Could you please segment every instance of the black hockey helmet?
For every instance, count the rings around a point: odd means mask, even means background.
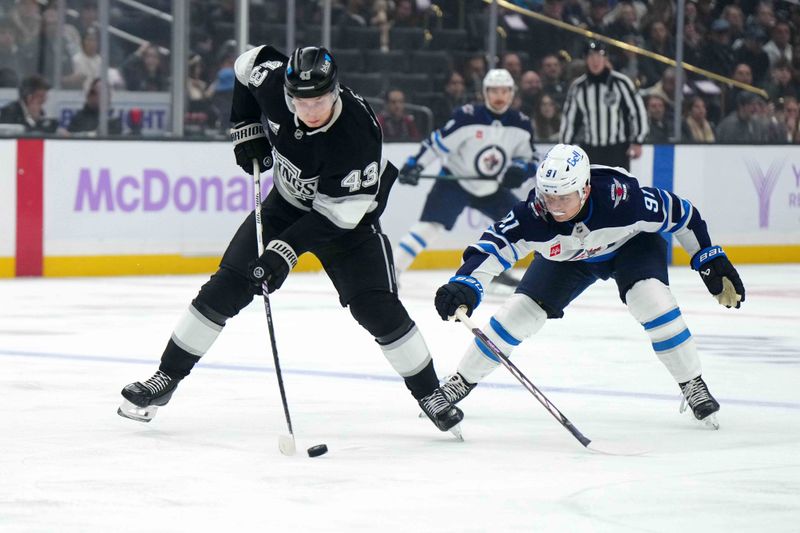
[[[285,88],[288,95],[295,98],[314,98],[338,90],[337,67],[333,57],[327,49],[320,47],[306,47],[295,49],[290,58],[285,73]]]
[[[597,40],[591,40],[586,43],[584,50],[584,57],[588,55],[593,52],[599,53],[603,55],[607,55],[607,49],[605,43],[601,41]]]

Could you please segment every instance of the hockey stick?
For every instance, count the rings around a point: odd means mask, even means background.
[[[295,454],[296,448],[291,419],[279,360],[268,290],[262,284],[262,293],[268,326],[274,365],[288,430],[288,435],[279,435],[279,450],[285,455],[290,456]],[[255,217],[258,252],[259,257],[264,253],[263,226],[261,215],[261,184],[259,163],[257,159],[253,159],[253,177],[255,208]]]
[[[481,330],[467,315],[466,308],[462,306],[457,309],[455,315],[458,320],[462,322],[485,347],[492,352],[517,380],[548,410],[552,416],[576,438],[583,446],[588,448],[591,440],[584,436],[556,407],[515,365]]]

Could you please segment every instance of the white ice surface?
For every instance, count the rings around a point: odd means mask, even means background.
[[[800,531],[800,266],[741,266],[748,299],[741,310],[725,310],[708,295],[697,274],[686,269],[671,270],[673,289],[700,348],[705,378],[721,404],[719,432],[707,430],[679,411],[678,387],[652,353],[645,334],[618,300],[613,282],[599,282],[514,354],[514,361],[584,434],[598,443],[647,451],[642,457],[613,457],[588,453],[501,367],[463,403],[465,442],[460,443],[417,416],[417,406],[368,335],[340,308],[330,282],[321,274],[294,274],[272,299],[279,350],[298,444],[296,457],[281,456],[277,443],[286,426],[274,375],[263,307],[259,299],[230,322],[216,343],[151,424],[143,424],[116,416],[122,385],[151,376],[177,319],[206,276],[123,278],[0,280],[0,532],[85,532],[170,531],[502,532],[519,531],[777,532]],[[411,272],[405,277],[402,298],[428,341],[440,376],[452,371],[472,336],[461,325],[440,322],[432,307],[432,294],[449,272]],[[490,296],[475,315],[481,326],[501,300]],[[311,460],[304,449],[327,442],[329,454]]]

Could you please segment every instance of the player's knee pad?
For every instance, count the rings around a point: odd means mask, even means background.
[[[438,223],[430,222],[417,222],[399,242],[394,254],[395,264],[397,270],[401,272],[407,269],[415,259],[419,253],[429,246],[440,233],[444,231],[444,226]]]
[[[254,290],[248,279],[238,273],[223,267],[218,270],[201,288],[192,304],[213,322],[223,325],[227,319],[236,315],[251,302],[254,296]]]
[[[403,325],[406,321],[410,321],[409,315],[395,293],[384,291],[370,291],[356,296],[347,304],[352,315],[360,325],[366,329],[372,336],[378,339],[388,336]]]
[[[374,336],[388,361],[398,374],[404,377],[414,376],[428,365],[431,360],[429,351],[422,336],[395,293],[372,291],[355,297],[349,304],[350,311],[356,320]]]
[[[521,343],[524,339],[538,332],[547,320],[547,313],[531,298],[522,294],[513,294],[503,305],[490,320],[488,325],[483,330],[487,336],[505,355],[509,356],[515,347]],[[485,377],[500,364],[499,359],[477,339],[474,339],[461,361],[458,371],[471,383],[476,383]]]
[[[678,382],[684,382],[700,375],[700,364],[693,338],[683,318],[677,303],[668,286],[658,280],[651,278],[636,282],[625,295],[627,306],[632,315],[639,321],[650,338],[655,353]]]

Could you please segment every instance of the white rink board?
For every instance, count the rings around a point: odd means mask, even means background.
[[[219,143],[77,141],[48,141],[45,153],[45,255],[145,254],[176,253],[187,255],[218,255],[252,207],[252,179],[237,168],[229,143]]]
[[[16,232],[16,207],[17,185],[16,175],[17,157],[17,144],[15,140],[1,140],[0,145],[0,258],[15,256]]]
[[[211,256],[220,254],[252,205],[251,180],[236,167],[230,145],[224,142],[88,141],[52,140],[45,144],[45,256],[74,256],[128,254],[180,254],[190,256]],[[793,147],[675,146],[674,191],[698,205],[716,241],[726,244],[800,244],[800,149]],[[433,180],[422,180],[417,187],[396,184],[381,224],[394,243],[418,220]],[[0,145],[7,157],[3,157],[3,202],[9,206],[0,213],[1,227],[11,229],[0,236],[0,256],[13,249],[14,219],[14,178],[15,144],[12,140]],[[491,221],[470,208],[461,215],[453,231],[444,235],[429,248],[433,250],[461,249],[476,238]],[[640,159],[633,162],[632,171],[643,185],[653,184],[653,147],[646,146]],[[384,155],[398,167],[419,148],[417,143],[386,144]],[[774,180],[774,187],[763,190],[760,204],[756,184]],[[263,178],[265,189],[271,185],[271,175]],[[435,174],[438,168],[426,168],[426,174]],[[549,147],[538,145],[541,154]],[[768,212],[764,200],[770,198]]]
[[[789,146],[717,146],[712,148],[697,146],[677,146],[675,152],[674,190],[698,207],[716,241],[738,245],[800,244],[800,149]]]

